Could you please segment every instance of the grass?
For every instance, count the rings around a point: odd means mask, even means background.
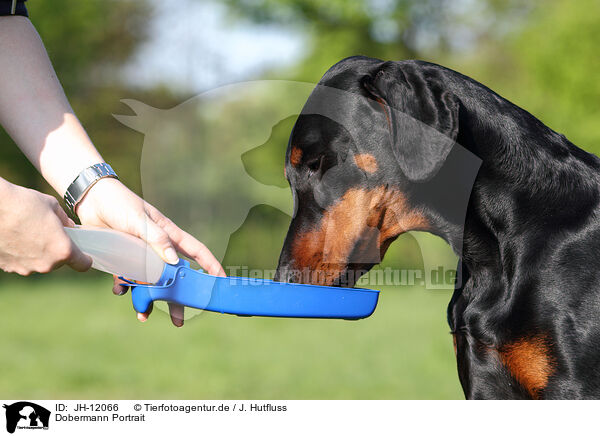
[[[110,291],[111,281],[105,276],[75,281],[70,274],[60,274],[56,277],[10,278],[0,281],[0,315],[2,330],[0,337],[0,397],[11,398],[64,399],[68,398],[115,399],[155,398],[202,399],[463,399],[456,372],[452,343],[445,320],[445,309],[450,296],[450,291],[428,291],[418,288],[383,288],[378,308],[369,319],[357,321],[246,318],[205,312],[187,321],[183,329],[172,327],[165,313],[156,309],[149,321],[143,324],[135,319],[129,296],[115,298]]]

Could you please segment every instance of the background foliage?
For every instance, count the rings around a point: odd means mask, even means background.
[[[380,307],[372,318],[356,323],[320,321],[249,319],[202,314],[181,330],[168,329],[166,317],[158,312],[147,325],[137,325],[127,303],[110,295],[110,278],[91,272],[83,276],[63,269],[46,277],[19,278],[0,274],[0,304],[3,324],[0,392],[13,397],[36,397],[335,398],[462,398],[443,310],[450,296],[450,291],[425,292],[421,287],[384,288]],[[599,79],[600,1],[594,0],[567,1],[483,0],[224,0],[233,26],[253,24],[257,31],[274,26],[293,29],[304,36],[304,50],[293,65],[264,70],[259,77],[316,82],[330,66],[345,56],[360,54],[386,59],[420,58],[447,66],[473,77],[529,111],[587,151],[600,153],[600,83]],[[142,0],[29,0],[28,8],[73,106],[98,148],[130,187],[143,195],[140,164],[144,135],[118,123],[111,114],[128,112],[119,99],[135,99],[160,109],[171,109],[190,97],[180,86],[135,87],[123,80],[122,69],[148,37],[149,22],[154,19],[153,2]],[[232,234],[223,263],[273,269],[290,218],[277,209],[265,205],[252,208],[243,225]],[[193,204],[211,210],[215,201],[231,199],[218,186],[248,176],[267,186],[286,187],[282,172],[283,156],[293,117],[277,123],[267,141],[239,156],[245,173],[218,174],[201,180],[209,185],[206,196]],[[5,134],[0,130],[0,175],[12,182],[50,192],[49,188]],[[226,104],[216,126],[231,138],[242,135],[241,120],[257,114],[256,101]],[[405,234],[394,244],[383,266],[421,268],[421,252],[413,236]],[[204,215],[186,216],[178,205],[172,213],[191,232]],[[277,105],[277,96],[265,96],[261,105]],[[447,258],[438,241],[431,237],[428,242]],[[173,175],[174,194],[180,175]],[[190,201],[179,191],[180,202]]]

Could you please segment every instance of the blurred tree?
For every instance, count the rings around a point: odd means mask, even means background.
[[[564,0],[554,0],[549,7],[536,9],[526,27],[506,46],[505,51],[512,54],[518,67],[512,81],[507,84],[508,92],[515,97],[515,102],[522,105],[544,121],[547,125],[564,134],[577,145],[589,151],[600,154],[600,82],[597,75],[600,70],[600,59],[598,47],[600,43],[600,3],[596,0],[582,0],[574,3]]]
[[[593,153],[600,154],[600,130],[597,125],[600,115],[600,82],[595,78],[600,67],[598,48],[600,41],[600,8],[597,0],[583,0],[576,2],[564,0],[550,0],[532,10],[525,22],[504,38],[484,41],[474,51],[452,61],[454,67],[488,85],[514,103],[526,109],[553,129],[564,134],[578,146]]]
[[[512,26],[506,24],[518,22],[517,18],[524,16],[531,3],[524,0],[482,0],[453,2],[445,0],[262,0],[224,0],[234,16],[261,24],[273,24],[300,30],[307,37],[304,57],[290,69],[289,78],[316,82],[331,65],[345,57],[360,54],[384,59],[433,58],[450,50],[464,49],[464,45],[504,32]]]
[[[51,2],[31,0],[27,4],[31,20],[40,33],[58,76],[73,107],[93,141],[104,156],[115,168],[126,183],[139,192],[139,156],[141,149],[141,141],[138,134],[120,125],[110,114],[123,111],[118,100],[126,96],[152,102],[158,106],[174,105],[172,94],[166,89],[139,91],[134,95],[119,82],[118,70],[129,58],[146,38],[147,23],[152,13],[151,5],[145,0],[92,0],[83,2],[76,0],[55,0]],[[53,193],[51,189],[13,143],[4,131],[0,131],[0,175],[15,183]]]
[[[95,0],[82,2],[77,0],[55,0],[51,1],[28,1],[30,17],[41,36],[58,75],[68,95],[87,90],[93,84],[102,84],[114,79],[115,75],[103,75],[103,69],[121,66],[132,54],[141,42],[147,38],[146,25],[151,14],[150,4],[144,0]]]

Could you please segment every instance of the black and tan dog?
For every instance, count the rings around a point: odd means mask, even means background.
[[[440,66],[420,61],[385,62],[364,57],[351,57],[336,64],[323,77],[318,85],[362,97],[336,106],[335,98],[315,89],[306,106],[336,107],[334,112],[343,114],[344,123],[305,109],[295,124],[288,146],[285,171],[295,197],[296,210],[279,261],[277,279],[349,286],[382,257],[391,242],[403,232],[414,230],[428,231],[443,237],[460,256],[459,279],[448,309],[448,318],[455,344],[460,380],[467,398],[479,399],[558,398],[600,398],[600,159],[583,151],[526,112],[470,78]],[[455,153],[464,148],[481,160],[478,173],[461,167],[462,158]],[[453,202],[453,188],[470,185],[463,212]],[[296,273],[307,269],[319,273],[307,277]],[[435,131],[437,135],[423,134],[427,128]]]

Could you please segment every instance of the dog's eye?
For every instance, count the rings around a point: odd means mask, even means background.
[[[306,161],[306,165],[312,172],[317,171],[320,169],[322,161],[322,156],[312,159],[307,162]]]

